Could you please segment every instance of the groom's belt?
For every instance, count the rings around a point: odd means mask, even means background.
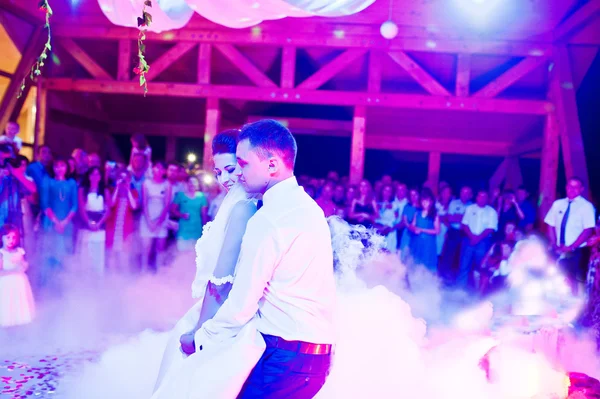
[[[332,344],[317,344],[300,341],[287,341],[280,337],[263,334],[267,347],[281,349],[303,354],[316,355],[329,355],[332,351]]]

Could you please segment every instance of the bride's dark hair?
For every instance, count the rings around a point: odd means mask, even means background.
[[[239,130],[235,129],[231,129],[218,133],[214,138],[212,144],[212,149],[213,155],[220,154],[235,154],[238,141]]]

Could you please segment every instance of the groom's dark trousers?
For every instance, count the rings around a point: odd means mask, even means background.
[[[286,341],[281,338],[263,334],[267,346],[263,355],[251,373],[238,396],[238,399],[260,398],[277,399],[309,399],[314,397],[323,386],[329,373],[331,363],[332,349],[331,345],[322,345],[293,341]]]

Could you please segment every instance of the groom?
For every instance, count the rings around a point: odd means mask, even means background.
[[[246,323],[256,317],[258,331],[263,335],[267,346],[266,350],[244,385],[238,398],[283,398],[306,399],[314,397],[324,384],[330,368],[332,348],[335,340],[333,322],[335,299],[335,287],[330,233],[327,222],[321,209],[298,184],[293,172],[297,149],[295,139],[287,128],[274,120],[262,120],[244,126],[240,132],[237,153],[240,181],[249,193],[263,194],[263,205],[248,223],[243,240],[234,283],[227,299],[213,319],[207,321],[196,334],[195,339],[198,350],[226,337],[235,336]]]

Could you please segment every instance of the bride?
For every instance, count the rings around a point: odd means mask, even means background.
[[[469,336],[433,350],[426,349],[425,322],[414,318],[408,305],[385,287],[404,280],[403,267],[393,256],[380,254],[381,241],[364,230],[334,219],[330,221],[338,288],[338,303],[336,313],[338,340],[330,376],[316,398],[322,399],[343,398],[412,398],[435,399],[474,398],[506,398],[487,383],[484,371],[479,366],[480,359],[490,348],[489,337]],[[233,276],[247,222],[256,211],[256,202],[237,184],[236,157],[237,131],[226,131],[216,136],[213,142],[213,154],[217,179],[228,192],[214,221],[208,225],[197,245],[197,273],[191,290],[198,301],[169,333],[144,332],[127,343],[109,348],[98,362],[87,364],[81,373],[71,376],[59,389],[65,398],[84,399],[190,399],[194,398],[235,399],[243,384],[264,351],[265,343],[250,322],[236,337],[213,348],[189,355],[193,350],[193,334],[203,323],[214,315],[226,298],[233,282]]]

